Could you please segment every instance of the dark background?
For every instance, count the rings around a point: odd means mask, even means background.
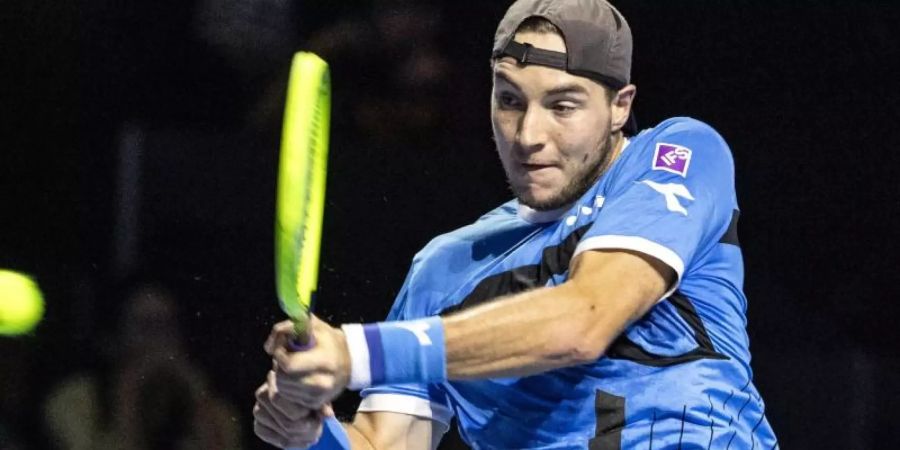
[[[335,323],[379,319],[387,312],[413,254],[434,235],[470,222],[509,197],[490,137],[488,60],[494,29],[508,2],[300,1],[259,0],[147,1],[61,0],[52,2],[4,1],[0,7],[0,206],[0,266],[33,274],[48,298],[46,318],[33,335],[0,339],[3,369],[27,380],[15,388],[2,385],[0,393],[17,399],[14,409],[0,410],[28,448],[53,448],[41,418],[41,405],[50,387],[74,373],[102,370],[96,344],[114,334],[123,291],[136,279],[160,281],[177,293],[186,337],[196,362],[207,371],[216,392],[237,406],[247,448],[265,448],[250,432],[253,389],[262,382],[269,363],[260,347],[271,325],[282,318],[275,301],[272,262],[273,198],[283,90],[290,54],[296,49],[316,49],[333,65],[335,99],[319,314]],[[894,181],[898,162],[900,17],[896,1],[682,1],[620,0],[615,3],[631,23],[635,43],[633,81],[638,87],[637,116],[643,128],[678,114],[708,121],[728,140],[734,154],[742,216],[739,230],[747,268],[748,316],[756,383],[767,403],[767,414],[784,448],[900,448],[894,404],[900,397],[896,286],[900,193]],[[337,403],[343,415],[352,412],[357,399],[350,394]]]

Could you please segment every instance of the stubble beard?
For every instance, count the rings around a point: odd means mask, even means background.
[[[539,201],[529,196],[526,190],[516,188],[509,180],[510,176],[506,174],[509,187],[517,199],[519,203],[538,211],[546,211],[558,209],[571,204],[587,192],[607,169],[612,159],[614,142],[612,133],[607,133],[600,142],[599,157],[581,168],[563,188],[559,193],[544,200]]]

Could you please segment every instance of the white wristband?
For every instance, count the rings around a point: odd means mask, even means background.
[[[347,388],[351,390],[360,390],[371,385],[371,379],[369,355],[368,347],[364,333],[362,324],[344,324],[341,327],[345,335],[349,353],[351,366],[350,380]]]

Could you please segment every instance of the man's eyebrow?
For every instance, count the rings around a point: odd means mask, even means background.
[[[546,92],[545,95],[549,96],[567,94],[577,94],[588,95],[589,93],[585,87],[577,83],[571,82],[572,83],[567,83],[554,87]],[[509,84],[517,90],[521,91],[521,87],[508,76],[508,75],[501,71],[496,71],[495,74],[496,78]]]
[[[568,83],[555,87],[547,91],[547,95],[574,94],[579,94],[588,95],[588,90],[581,85],[576,83]]]
[[[516,83],[511,79],[510,79],[508,75],[501,71],[495,71],[495,77],[509,84],[517,90],[521,91],[521,89],[517,83]]]

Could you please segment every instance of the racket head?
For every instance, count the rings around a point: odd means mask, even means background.
[[[293,57],[286,99],[278,169],[275,230],[275,258],[276,290],[281,308],[295,324],[296,333],[301,339],[308,334],[309,314],[313,305],[318,279],[319,259],[324,209],[331,106],[331,83],[328,64],[314,53],[298,52]]]

